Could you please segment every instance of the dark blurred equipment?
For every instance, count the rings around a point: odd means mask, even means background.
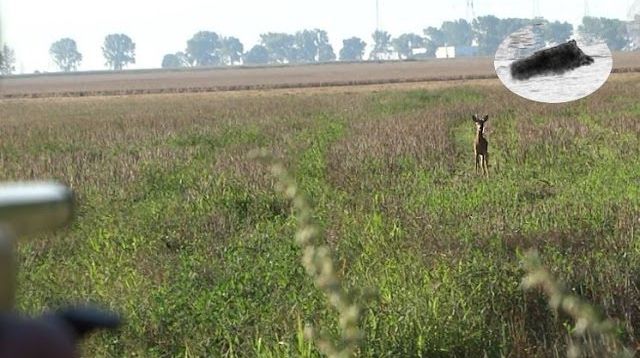
[[[62,227],[71,222],[73,215],[74,197],[72,191],[65,186],[56,183],[42,182],[8,183],[0,186],[0,358],[9,357],[54,357],[58,358],[78,357],[76,346],[82,338],[98,329],[116,329],[122,321],[118,315],[91,307],[73,307],[46,313],[36,318],[26,317],[14,311],[14,301],[16,282],[16,264],[14,256],[14,250],[19,238],[39,232],[52,230]]]

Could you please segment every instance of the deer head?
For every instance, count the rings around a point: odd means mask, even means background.
[[[479,133],[484,133],[484,126],[485,122],[489,119],[489,115],[487,113],[481,120],[477,114],[473,114],[472,118],[475,123]]]

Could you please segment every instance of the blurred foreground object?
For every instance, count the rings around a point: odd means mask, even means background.
[[[64,185],[44,182],[34,182],[32,183],[6,183],[0,186],[0,223],[4,230],[11,231],[7,234],[14,236],[20,236],[47,230],[52,230],[63,226],[72,221],[74,200],[72,191]]]
[[[28,183],[6,183],[0,186],[0,357],[77,357],[76,346],[80,339],[97,329],[112,329],[119,326],[121,319],[115,314],[88,307],[73,307],[45,314],[35,318],[25,317],[14,311],[14,302],[17,272],[14,251],[19,237],[60,228],[71,222],[73,216],[74,198],[73,192],[64,185],[48,182],[30,182]]]

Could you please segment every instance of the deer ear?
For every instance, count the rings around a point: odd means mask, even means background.
[[[473,114],[472,117],[472,118],[474,122],[478,122],[479,120],[478,116],[477,114]]]
[[[489,116],[490,115],[486,114],[483,119],[483,121],[487,121],[489,118]]]

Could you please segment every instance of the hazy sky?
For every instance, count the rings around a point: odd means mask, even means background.
[[[56,69],[48,53],[51,43],[63,37],[75,38],[83,57],[82,70],[105,69],[101,49],[105,34],[125,32],[136,42],[137,63],[128,68],[158,68],[164,54],[184,50],[187,39],[200,30],[211,30],[223,35],[239,37],[247,49],[258,42],[260,32],[293,32],[305,28],[319,28],[327,30],[337,54],[345,37],[359,36],[369,43],[376,21],[374,0],[186,0],[174,1],[152,0],[0,0],[0,12],[4,42],[16,50],[17,72],[52,71]],[[467,17],[466,0],[380,0],[380,28],[396,35],[406,32],[421,33],[426,26],[439,26],[442,21]],[[533,0],[475,0],[476,15],[494,14],[499,17],[531,17],[534,12]],[[549,19],[579,23],[584,13],[584,0],[539,0],[539,15]],[[589,15],[625,19],[633,0],[589,0]]]

